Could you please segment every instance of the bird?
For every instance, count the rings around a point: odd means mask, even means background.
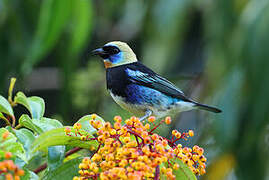
[[[107,88],[114,101],[124,109],[132,113],[142,121],[151,116],[155,116],[156,118],[160,118],[177,113],[194,109],[200,109],[218,113],[222,112],[221,110],[215,107],[199,103],[189,98],[178,88],[172,83],[138,61],[136,55],[127,43],[119,41],[113,41],[108,43],[107,43],[102,47],[92,51],[93,55],[97,55],[102,58],[106,71],[106,80]]]

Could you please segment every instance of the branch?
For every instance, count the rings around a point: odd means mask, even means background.
[[[65,157],[67,157],[81,150],[83,148],[77,147],[75,148],[74,148],[68,151],[65,155]],[[43,164],[34,170],[33,172],[37,174],[42,171],[46,169],[47,167],[47,163],[45,163]]]

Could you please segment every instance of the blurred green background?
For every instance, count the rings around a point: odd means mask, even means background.
[[[90,51],[112,40],[119,40],[127,42],[136,53],[141,61],[176,84],[189,96],[199,101],[220,107],[224,112],[219,114],[197,111],[184,112],[174,118],[172,126],[162,126],[160,133],[169,137],[167,129],[176,129],[181,130],[194,129],[196,136],[187,145],[197,144],[204,147],[208,160],[207,175],[199,179],[269,179],[269,76],[269,0],[128,0],[95,1],[87,0],[0,0],[0,93],[6,96],[10,77],[17,77],[16,91],[22,90],[29,96],[34,95],[44,97],[46,104],[46,116],[62,120],[64,124],[73,124],[79,117],[95,112],[110,121],[114,115],[131,116],[112,101],[106,90],[105,83],[105,71],[99,58],[90,56]]]

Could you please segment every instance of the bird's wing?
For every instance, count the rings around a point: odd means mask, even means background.
[[[129,80],[133,82],[131,83],[134,83],[148,87],[152,88],[161,92],[165,94],[173,97],[178,98],[185,101],[192,102],[192,100],[188,99],[184,94],[183,92],[170,82],[164,78],[150,70],[148,72],[137,70],[127,68],[126,71],[129,77]]]

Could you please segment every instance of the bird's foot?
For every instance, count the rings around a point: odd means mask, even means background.
[[[139,118],[140,122],[144,122],[145,120],[146,119],[150,116],[152,115],[152,111],[151,110],[147,110],[145,113],[145,115]]]

